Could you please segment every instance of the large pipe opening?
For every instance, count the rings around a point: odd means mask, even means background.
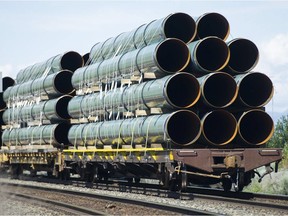
[[[197,141],[199,137],[201,134],[201,125],[199,117],[194,113],[190,111],[185,111],[181,110],[183,111],[178,111],[172,114],[170,118],[168,120],[166,128],[168,135],[173,143],[178,144],[176,145],[184,146],[192,144]]]
[[[4,91],[9,87],[14,85],[15,84],[15,80],[13,78],[9,77],[3,77],[2,80],[2,90]]]
[[[223,108],[228,106],[234,102],[237,97],[238,88],[236,82],[233,77],[228,74],[220,72],[218,73],[209,74],[202,85],[202,96],[205,103],[209,106],[216,108]]]
[[[168,101],[173,107],[180,108],[188,108],[194,105],[199,99],[201,95],[199,82],[198,81],[193,75],[186,73],[177,73],[170,78],[167,83],[166,89],[164,89]]]
[[[68,145],[69,141],[68,138],[68,134],[70,127],[70,125],[65,123],[62,123],[57,125],[54,131],[54,140],[59,144],[61,144]]]
[[[198,39],[202,39],[209,36],[215,36],[224,40],[226,40],[229,35],[230,31],[230,28],[228,20],[222,15],[218,13],[206,13],[201,16],[196,20],[197,30],[197,35]]]
[[[71,71],[67,70],[62,70],[56,74],[54,78],[54,82],[53,84],[55,89],[58,93],[65,94],[69,94],[73,92],[74,90],[74,89],[71,82],[72,77],[73,73]]]
[[[203,118],[202,121],[202,133],[206,141],[207,141],[211,144],[219,146],[221,145],[225,145],[229,143],[234,139],[237,134],[237,122],[234,116],[230,113],[224,110],[217,110],[206,114]]]
[[[252,41],[245,39],[239,38],[241,39],[235,39],[228,43],[228,46],[230,50],[230,59],[228,65],[228,69],[232,70],[232,72],[237,73],[245,73],[250,71],[257,65],[259,58],[259,52],[257,47]]]
[[[74,72],[77,69],[83,66],[84,62],[82,57],[79,53],[72,51],[66,53],[62,56],[60,64],[61,64],[62,69],[66,69]]]
[[[167,39],[158,45],[155,54],[154,58],[155,58],[158,65],[164,72],[172,73],[180,71],[185,68],[188,64],[190,59],[190,53],[188,48],[186,44],[180,40],[178,39]]]
[[[56,115],[61,119],[66,120],[70,118],[71,118],[68,112],[68,107],[69,101],[70,101],[72,97],[67,95],[61,97],[57,100],[55,109],[56,111]]]
[[[168,38],[176,38],[181,40],[186,43],[190,42],[195,38],[196,34],[196,24],[193,18],[187,14],[183,13],[174,13],[167,17],[164,23],[164,33],[167,39]]]
[[[230,52],[228,47],[224,41],[218,38],[214,37],[209,37],[204,39],[197,45],[195,54],[195,58],[197,62],[201,69],[205,71],[210,72],[218,71],[222,69],[228,64],[230,56]]]
[[[87,53],[82,56],[84,64],[83,65],[83,66],[90,65],[91,61],[91,59],[89,57],[90,53]]]
[[[238,123],[238,128],[240,136],[247,144],[254,145],[260,145],[264,144],[272,137],[274,130],[274,124],[272,118],[265,112],[261,110],[250,110],[242,115],[239,120]]]
[[[269,77],[262,73],[256,72],[252,72],[254,73],[249,73],[244,76],[240,82],[239,87],[239,97],[242,103],[247,106],[257,108],[257,107],[261,107],[267,104],[271,99],[274,91],[273,84]]]

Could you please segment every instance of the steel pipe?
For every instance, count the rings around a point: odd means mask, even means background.
[[[115,148],[125,144],[128,145],[141,144],[162,143],[171,142],[171,143],[181,147],[193,144],[200,137],[200,121],[197,115],[191,111],[181,110],[168,114],[158,115],[120,120],[99,122],[100,123],[91,123],[83,125],[73,125],[70,129],[68,135],[69,140],[72,145],[111,145]]]
[[[222,70],[233,75],[237,74],[246,73],[250,71],[257,65],[259,58],[259,52],[257,46],[251,41],[247,39],[241,38],[237,38],[227,43],[228,46],[230,51],[230,59],[227,66]]]
[[[228,20],[222,15],[218,13],[212,13],[206,13],[196,19],[197,33],[196,40],[198,39],[202,39],[211,36],[215,36],[225,41],[228,37],[230,32],[230,26]]]
[[[198,81],[192,74],[182,72],[163,77],[163,78],[132,85],[121,88],[113,89],[107,92],[103,92],[74,97],[69,103],[68,107],[68,111],[71,117],[77,119],[82,117],[97,116],[101,116],[106,113],[122,113],[126,111],[134,112],[136,109],[145,110],[150,110],[150,108],[161,108],[165,113],[165,110],[189,108],[196,104],[196,103],[200,97],[200,87]],[[235,82],[233,78],[231,82]]]
[[[273,84],[269,77],[262,73],[256,72],[251,72],[244,74],[235,76],[235,79],[239,89],[238,98],[235,102],[235,106],[240,104],[249,107],[253,108],[257,108],[265,106],[271,99],[273,96],[274,91]]]
[[[5,110],[2,115],[2,119],[3,123],[8,125],[11,124],[20,124],[21,122],[25,122],[27,123],[33,121],[49,121],[53,123],[59,122],[61,121],[68,120],[70,117],[67,110],[69,100],[73,97],[66,95],[58,98],[41,102],[36,104],[26,105],[26,106],[10,108]]]
[[[226,43],[222,40],[216,37],[208,37],[188,44],[188,46],[191,54],[191,58],[188,66],[183,71],[188,71],[192,73],[196,76],[204,76],[202,75],[213,72],[220,71],[228,64],[230,56],[230,52],[228,47]]]
[[[236,100],[238,93],[238,88],[236,82],[233,77],[226,73],[220,72],[216,72],[218,73],[211,73],[202,77],[198,78],[198,80],[201,86],[201,90],[202,102],[206,105],[210,107],[217,108],[224,108],[230,105]]]
[[[253,145],[253,146],[258,145],[262,145],[266,143],[272,136],[274,132],[274,124],[272,118],[265,112],[261,110],[250,110],[248,111],[243,113],[239,119],[237,125],[238,129],[238,133],[240,140],[238,138],[238,143],[242,144]]]
[[[8,129],[3,131],[2,138],[3,144],[7,146],[22,145],[41,145],[43,144],[57,146],[61,144],[66,144],[68,143],[67,136],[69,129],[70,126],[67,124],[51,124],[53,125],[48,125],[32,127],[22,128],[15,128],[10,130]]]
[[[119,55],[131,51],[135,49],[143,48],[145,46],[160,42],[168,38],[176,38],[181,40],[186,43],[191,42],[196,35],[196,26],[195,22],[192,17],[187,14],[183,13],[173,13],[161,19],[153,20],[152,22],[140,26],[134,30],[127,32],[122,33],[115,37],[110,38],[103,42],[95,44],[92,48],[90,52],[90,57],[93,63]]]
[[[83,66],[84,62],[82,57],[79,53],[72,51],[70,51],[63,54],[55,55],[57,56],[52,57],[46,61],[29,66],[26,68],[19,71],[16,78],[18,84],[26,82],[30,80],[32,80],[45,76],[45,73],[49,75],[57,72],[63,70],[69,70],[73,72],[78,68]]]
[[[187,67],[190,57],[189,51],[185,43],[177,39],[172,39],[167,39],[159,43],[147,46],[141,49],[138,49],[110,59],[84,67],[77,69],[72,77],[72,84],[74,88],[78,89],[84,86],[90,86],[99,82],[109,82],[122,79],[123,78],[129,78],[133,75],[138,75],[149,72],[155,74],[159,78],[164,76],[170,73],[174,73],[182,70]]]
[[[30,97],[41,96],[47,96],[50,98],[54,98],[66,94],[71,94],[74,90],[72,84],[71,85],[72,71],[64,70],[50,75],[46,77],[40,78],[7,88],[3,95],[3,99],[6,103],[9,102],[17,102],[22,100],[26,100]]]
[[[237,121],[235,117],[229,112],[224,110],[216,110],[208,113],[204,115],[201,120],[202,139],[201,144],[209,144],[217,146],[221,146],[229,144],[235,137],[237,134]]]
[[[7,105],[3,98],[3,92],[8,88],[14,85],[15,85],[15,80],[13,78],[9,77],[3,77],[2,80],[2,92],[0,92],[0,110],[4,109],[8,106]]]
[[[84,65],[89,65],[91,63],[91,59],[89,57],[90,53],[87,53],[82,56],[84,63]]]
[[[7,77],[3,77],[2,80],[2,90],[4,91],[9,87],[15,85],[15,80],[13,78],[9,77],[5,76]]]

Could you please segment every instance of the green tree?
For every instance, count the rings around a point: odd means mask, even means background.
[[[280,164],[280,167],[284,167],[284,168],[288,167],[288,115],[286,116],[282,116],[278,121],[275,127],[275,129],[274,133],[272,137],[267,144],[268,147],[278,148],[282,148],[283,150],[283,158]]]
[[[268,143],[268,147],[283,148],[285,148],[288,144],[288,115],[286,116],[282,116],[278,121],[275,127],[274,135],[272,137],[269,141]]]

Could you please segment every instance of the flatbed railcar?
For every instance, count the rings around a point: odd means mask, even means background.
[[[208,185],[221,182],[224,190],[231,190],[233,184],[236,191],[240,191],[258,174],[261,180],[266,174],[278,170],[278,165],[282,158],[282,149],[264,147],[274,132],[273,120],[265,111],[264,106],[271,100],[273,93],[273,84],[265,74],[252,71],[258,62],[259,53],[255,44],[248,39],[236,38],[226,43],[230,30],[229,23],[223,15],[216,13],[206,13],[194,20],[190,15],[183,13],[173,13],[164,18],[155,20],[130,31],[95,44],[84,57],[75,51],[71,51],[54,56],[45,61],[29,66],[18,72],[15,83],[13,79],[7,77],[2,79],[3,90],[0,94],[1,124],[0,167],[9,169],[12,177],[17,178],[27,169],[33,176],[39,171],[46,171],[47,175],[69,180],[70,174],[79,174],[83,180],[92,182],[116,178],[137,182],[143,179],[156,179],[166,188],[173,190],[184,190],[190,184]],[[259,174],[256,169],[263,166],[267,167],[265,173]]]

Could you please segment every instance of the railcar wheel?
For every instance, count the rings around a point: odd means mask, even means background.
[[[232,188],[232,183],[231,179],[228,179],[226,178],[222,180],[222,186],[225,192],[230,191]]]
[[[241,192],[243,189],[245,185],[245,173],[242,171],[238,170],[236,175],[236,179],[235,183],[234,188],[236,192]]]
[[[51,171],[47,171],[47,177],[51,178],[53,176],[53,172]]]
[[[12,179],[19,179],[19,177],[23,172],[23,168],[19,165],[16,164],[16,165],[13,164],[10,168],[10,174]]]
[[[36,177],[37,173],[37,171],[35,170],[31,170],[30,173],[30,177]]]
[[[139,184],[141,179],[139,178],[134,178],[134,182],[137,184]]]
[[[187,174],[185,173],[181,173],[180,176],[181,180],[180,178],[180,184],[181,184],[179,189],[182,191],[186,191],[187,189]]]
[[[187,173],[185,172],[177,173],[175,172],[173,177],[172,178],[169,183],[169,189],[172,191],[186,191],[187,189]],[[183,172],[184,171],[186,170],[185,167],[182,167]]]

